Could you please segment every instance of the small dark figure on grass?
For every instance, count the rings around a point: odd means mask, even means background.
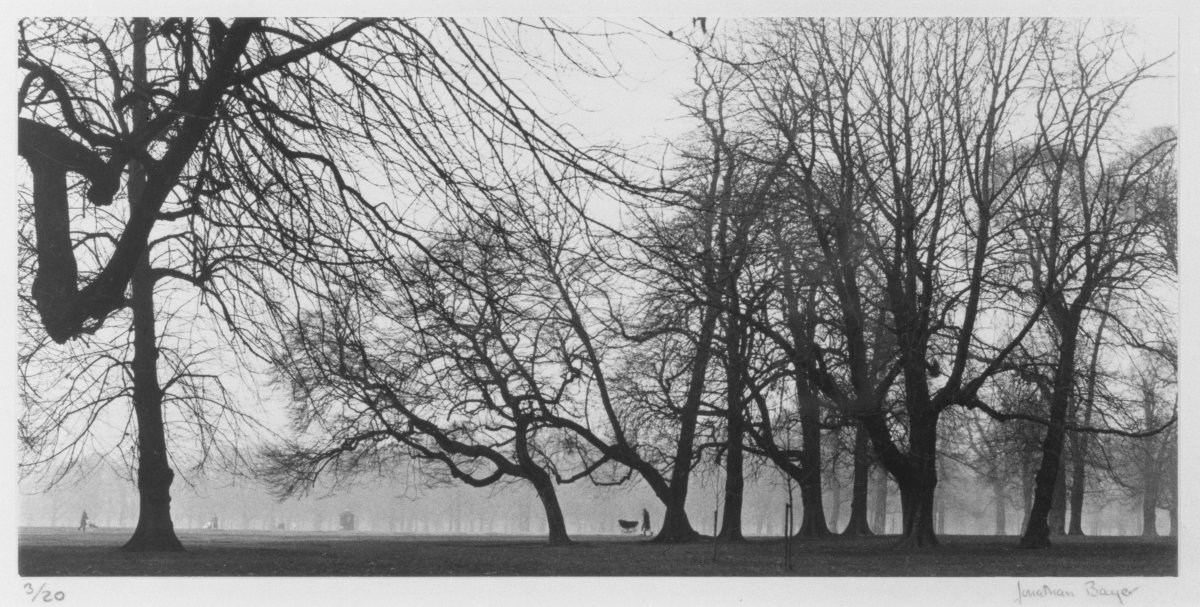
[[[82,514],[78,530],[85,531],[89,529],[89,518],[87,513],[85,509]]]

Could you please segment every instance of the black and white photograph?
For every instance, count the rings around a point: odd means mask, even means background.
[[[1177,238],[1200,220],[1179,198],[1194,190],[1199,11],[1174,2],[968,4],[905,6],[744,4],[438,6],[108,5],[19,5],[8,8],[17,110],[10,117],[9,289],[7,420],[5,604],[118,605],[922,605],[1195,605],[1195,424],[1186,411],[1194,386],[1196,245]]]

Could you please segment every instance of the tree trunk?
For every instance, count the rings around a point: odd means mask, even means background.
[[[166,448],[162,414],[162,394],[157,378],[157,352],[152,298],[153,286],[147,255],[140,258],[131,283],[132,287],[131,306],[134,314],[135,350],[133,365],[134,384],[133,401],[138,428],[138,486],[140,501],[138,523],[133,535],[121,549],[128,551],[182,551],[183,547],[176,536],[170,514],[170,488],[174,475],[169,465]]]
[[[1088,435],[1081,433],[1074,433],[1073,438],[1075,444],[1072,450],[1072,478],[1070,496],[1070,516],[1067,535],[1084,535],[1082,528],[1082,514],[1086,479],[1085,468],[1085,461]],[[1084,423],[1085,428],[1090,424],[1091,410],[1091,403],[1087,402],[1085,406]]]
[[[1031,463],[1028,458],[1023,458],[1021,465],[1022,510],[1022,514],[1021,529],[1026,529],[1028,525],[1032,508],[1033,498],[1034,476]]]
[[[1045,548],[1050,546],[1051,522],[1049,517],[1060,472],[1065,435],[1065,428],[1074,376],[1074,360],[1077,341],[1077,322],[1071,321],[1059,323],[1062,339],[1051,401],[1049,423],[1042,449],[1043,455],[1041,464],[1035,478],[1034,498],[1027,527],[1019,545],[1028,548]]]
[[[1066,438],[1064,434],[1063,450],[1059,459],[1058,468],[1059,472],[1056,478],[1050,512],[1048,516],[1048,522],[1051,535],[1064,535],[1066,531],[1067,493],[1066,480],[1067,482],[1066,465],[1068,459]]]
[[[694,541],[701,536],[691,526],[685,509],[690,477],[692,454],[699,411],[702,399],[707,367],[710,356],[717,318],[714,305],[705,310],[684,406],[680,414],[680,432],[677,440],[669,492],[663,501],[665,508],[664,521],[661,529],[652,541],[665,543]],[[712,281],[712,271],[706,273],[707,280]]]
[[[936,434],[938,414],[930,402],[924,378],[919,376],[913,381],[905,381],[909,399],[916,395],[918,402],[909,403],[910,416],[909,450],[907,454],[901,452],[891,439],[885,418],[881,412],[858,417],[869,433],[876,458],[896,481],[901,500],[900,542],[895,546],[899,549],[938,546],[933,524],[933,499],[937,485],[936,462]]]
[[[727,433],[726,456],[726,470],[723,521],[718,537],[723,541],[744,541],[742,525],[744,481],[743,454],[743,440],[745,431],[743,426],[744,390],[742,379],[746,371],[742,359],[742,334],[741,323],[731,314],[727,314],[725,343],[726,351],[726,375],[727,379],[726,414]],[[736,293],[730,293],[736,286],[726,289],[731,305],[737,305]]]
[[[926,471],[921,477],[905,483],[900,483],[902,512],[903,538],[898,547],[933,547],[939,545],[934,528],[934,498],[937,481],[935,472]]]
[[[1152,472],[1147,475],[1143,489],[1142,502],[1142,530],[1141,535],[1144,537],[1158,537],[1157,526],[1156,507],[1158,495],[1158,489],[1157,474]]]
[[[886,522],[887,518],[888,484],[888,478],[886,470],[881,466],[879,466],[876,484],[873,522],[875,533],[880,534],[886,534],[887,530]]]
[[[865,429],[860,423],[856,429],[853,483],[850,518],[847,527],[843,530],[842,535],[859,536],[869,536],[873,535],[868,522],[867,510],[868,486],[871,459],[869,453],[869,438]]]
[[[830,508],[831,512],[829,520],[830,526],[836,529],[839,525],[841,505],[841,488],[839,480],[835,471],[831,473],[832,481],[830,488],[831,503]],[[837,460],[836,459],[832,463],[836,471]]]
[[[797,389],[802,439],[801,468],[803,475],[798,481],[802,504],[801,525],[795,537],[826,537],[832,534],[827,523],[823,502],[822,459],[819,418],[820,414],[820,405],[818,399],[810,390],[802,375],[797,370],[795,378]]]
[[[1006,505],[1007,497],[1004,488],[1004,482],[998,479],[992,481],[995,511],[995,535],[1005,535],[1007,523],[1006,518]]]
[[[1073,454],[1072,488],[1070,500],[1071,512],[1068,535],[1083,535],[1081,522],[1086,482],[1086,462],[1089,436],[1085,433],[1076,433]],[[1106,294],[1100,321],[1093,339],[1091,357],[1089,362],[1087,384],[1083,405],[1084,407],[1083,426],[1090,427],[1097,384],[1097,374],[1099,351],[1103,342],[1103,338],[1113,291],[1109,290]]]
[[[548,532],[548,544],[553,545],[566,545],[572,543],[566,529],[564,516],[560,506],[552,479],[545,472],[530,479],[544,508]]]
[[[694,541],[700,538],[700,534],[691,527],[685,508],[686,494],[681,495],[672,490],[669,496],[663,503],[666,508],[661,529],[651,541],[669,543]]]
[[[719,536],[722,541],[744,541],[742,525],[744,480],[742,439],[743,435],[740,411],[735,418],[731,417],[729,421],[724,502],[724,512]]]
[[[945,506],[944,497],[935,493],[934,503],[935,509],[935,524],[936,532],[939,536],[945,534]]]
[[[148,248],[139,257],[132,276],[130,305],[133,314],[134,352],[133,365],[133,404],[138,427],[138,483],[140,506],[138,522],[133,535],[121,548],[125,551],[183,551],[183,546],[176,536],[170,513],[170,489],[174,475],[168,461],[162,412],[162,392],[157,375],[158,354],[153,294],[154,282]],[[133,32],[134,46],[133,76],[136,83],[144,83],[146,78],[145,43],[148,29],[146,19],[135,19]],[[128,186],[131,207],[142,204],[142,194],[146,181],[145,169],[135,162],[130,167]],[[134,104],[133,124],[135,128],[148,121],[144,101]]]
[[[1178,510],[1177,506],[1173,506],[1168,510],[1169,516],[1169,525],[1170,523],[1168,534],[1171,537],[1177,537],[1178,531],[1177,522]]]
[[[936,462],[936,433],[938,416],[931,406],[913,407],[919,411],[927,411],[924,415],[914,416],[910,424],[910,473],[897,479],[900,486],[903,515],[903,538],[898,547],[935,547],[939,545],[935,531],[933,519],[937,481]]]

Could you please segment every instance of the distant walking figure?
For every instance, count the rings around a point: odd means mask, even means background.
[[[83,511],[78,529],[86,531],[89,527],[89,518],[86,511]]]
[[[647,509],[643,509],[642,518],[642,531],[643,535],[651,535],[651,530],[650,515]]]

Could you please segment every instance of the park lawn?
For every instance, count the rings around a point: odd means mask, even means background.
[[[744,543],[718,545],[715,563],[712,544],[657,545],[635,536],[582,536],[572,546],[547,546],[541,538],[504,536],[414,536],[360,532],[336,533],[273,531],[180,531],[179,536],[187,549],[185,553],[131,554],[116,550],[131,534],[131,529],[105,529],[83,532],[62,528],[22,528],[18,534],[18,569],[21,576],[782,576],[950,576],[954,577],[1031,576],[1109,577],[1114,576],[1173,576],[1177,574],[1177,546],[1174,538],[1103,537],[1055,537],[1052,549],[1031,551],[1017,548],[1017,537],[973,536],[942,536],[941,548],[912,551],[894,551],[895,536],[793,541],[793,570],[783,570],[783,543],[778,539],[753,539]]]

